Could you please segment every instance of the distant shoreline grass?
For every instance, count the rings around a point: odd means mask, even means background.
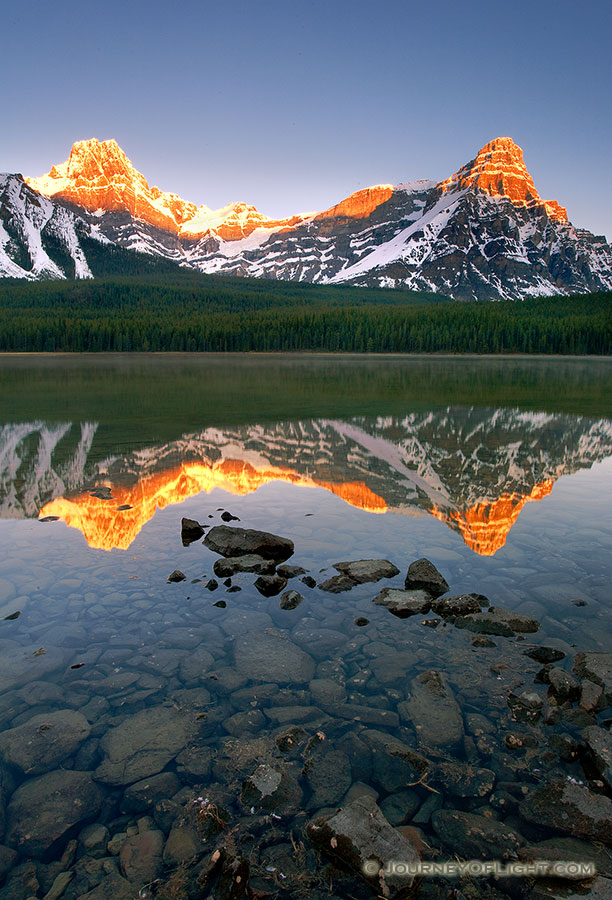
[[[0,352],[284,352],[313,353],[531,355],[612,356],[612,292],[495,302],[454,302],[442,296],[399,290],[324,286],[253,279],[188,275],[162,279],[158,276],[116,278],[87,281],[29,283],[10,281],[0,282]]]

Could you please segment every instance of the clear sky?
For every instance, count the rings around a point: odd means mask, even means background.
[[[526,163],[541,196],[566,205],[571,222],[612,238],[612,73],[611,64],[612,4],[604,0],[517,0],[511,3],[445,0],[266,0],[262,2],[190,0],[130,0],[102,2],[23,0],[2,14],[0,62],[3,82],[0,124],[0,170],[38,176],[66,158],[75,139],[114,137],[149,183],[214,208],[241,199],[273,217],[328,207],[368,184],[447,178],[495,136],[510,135],[524,150]]]

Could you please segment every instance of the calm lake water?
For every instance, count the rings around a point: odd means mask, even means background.
[[[609,740],[605,673],[574,671],[576,653],[610,653],[612,631],[612,360],[153,355],[0,357],[0,830],[6,829],[0,851],[0,899],[43,897],[59,876],[64,898],[202,897],[235,898],[278,892],[282,897],[371,897],[371,889],[351,866],[331,864],[306,826],[314,818],[374,796],[402,853],[415,846],[424,859],[595,859],[598,877],[582,889],[596,897],[612,896],[610,839],[571,813],[565,825],[530,813],[524,799],[549,783],[575,785],[590,802],[609,802],[611,786],[583,732],[598,727]],[[217,577],[212,568],[220,557],[199,540],[186,544],[180,539],[183,516],[212,528],[226,522],[228,526],[269,531],[294,541],[295,551],[286,564],[303,568],[271,597],[258,592],[253,572]],[[372,601],[385,588],[403,588],[408,566],[425,556],[448,581],[450,595],[477,594],[520,617],[500,635],[478,613],[455,620],[436,610],[401,618]],[[537,897],[527,879],[459,881],[428,878],[412,895],[434,900],[461,886],[469,897]],[[319,586],[337,574],[335,562],[388,559],[400,573],[335,593]],[[560,652],[537,660],[523,652],[542,645]],[[280,607],[289,589],[302,595],[293,608]],[[563,674],[540,673],[548,657]],[[176,569],[185,580],[167,582]]]

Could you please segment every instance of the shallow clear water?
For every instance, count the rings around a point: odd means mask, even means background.
[[[490,792],[460,796],[435,773],[445,760],[484,768],[495,777],[495,790],[520,794],[554,774],[588,781],[578,760],[561,760],[549,737],[558,733],[579,741],[583,725],[607,720],[604,708],[596,716],[547,715],[563,702],[533,681],[542,665],[522,654],[526,647],[543,644],[567,654],[559,665],[571,673],[575,652],[610,650],[612,553],[612,364],[606,361],[257,358],[76,358],[1,359],[0,506],[0,727],[12,740],[0,739],[8,845],[6,897],[36,894],[22,872],[34,858],[41,897],[59,870],[74,873],[64,895],[77,897],[104,886],[116,897],[170,874],[179,862],[221,846],[225,833],[208,835],[208,802],[225,810],[256,891],[278,886],[280,869],[294,869],[278,888],[288,896],[325,889],[304,825],[321,809],[340,807],[351,784],[365,782],[375,790],[393,825],[414,822],[397,782],[371,762],[376,730],[418,750],[430,763],[427,785],[411,785],[416,810],[436,791],[446,808],[488,814],[518,829],[530,845],[555,835],[493,804]],[[181,517],[217,526],[225,509],[240,519],[231,526],[271,531],[295,542],[291,565],[300,566],[319,583],[336,574],[334,562],[386,558],[401,574],[336,594],[290,579],[286,587],[304,595],[297,609],[280,609],[279,596],[262,597],[252,574],[231,577],[239,592],[208,588],[217,556],[199,541],[182,546]],[[371,602],[384,586],[402,588],[409,564],[420,556],[431,560],[447,580],[451,594],[484,593],[490,603],[538,619],[539,631],[490,637],[491,646],[473,645],[474,633],[430,614],[399,618]],[[460,710],[460,738],[452,744],[434,740],[405,705],[419,691],[415,678],[431,669],[441,672]],[[90,816],[69,811],[55,834],[42,827],[48,771],[88,772],[101,794]],[[32,766],[13,730],[37,715],[35,741],[48,743],[63,725],[44,718],[66,708],[83,714],[87,730]],[[264,763],[295,779],[298,800],[263,808],[241,799],[242,782]],[[115,852],[144,815],[152,818],[140,826],[163,835],[166,861],[135,872]],[[151,735],[168,749],[152,761],[129,730],[143,731],[141,713],[162,707],[171,717]],[[82,828],[89,818],[120,836],[89,872]],[[545,706],[537,720],[517,721],[507,699],[526,690],[538,691]],[[44,806],[37,824],[20,821],[14,793],[29,784]],[[128,723],[128,771],[108,773],[115,749],[109,734]],[[184,818],[202,845],[195,848],[166,849],[171,836]],[[419,822],[437,860],[453,856],[427,819]],[[290,751],[280,751],[276,738],[294,725],[302,730]],[[340,875],[339,897],[368,889],[349,875]],[[163,771],[173,776],[148,795],[141,783]],[[80,840],[76,861],[59,861],[69,839]],[[512,750],[506,736],[518,732],[529,739]],[[190,763],[186,750],[206,750],[204,762]],[[325,735],[324,752],[308,743],[317,732]],[[393,798],[406,804],[406,816],[391,811]],[[180,584],[166,581],[176,568],[187,576]],[[288,841],[289,833],[305,846],[301,857]],[[437,896],[431,882],[422,896]]]

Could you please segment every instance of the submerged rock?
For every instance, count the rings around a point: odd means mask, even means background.
[[[535,646],[527,649],[523,651],[523,654],[534,660],[543,664],[553,663],[561,660],[565,657],[565,653],[556,649],[543,646]]]
[[[444,788],[444,793],[454,797],[463,798],[483,798],[491,793],[495,780],[495,774],[492,770],[484,768],[476,768],[461,762],[443,762],[436,767],[434,780]]]
[[[302,799],[302,792],[296,780],[281,768],[276,768],[266,764],[261,764],[243,783],[240,800],[243,806],[247,808],[253,807],[271,810],[294,811],[300,807]]]
[[[348,790],[352,784],[351,766],[349,758],[343,751],[332,749],[324,745],[319,745],[306,760],[302,774],[312,792],[308,805],[312,809],[319,809],[336,805]]]
[[[509,610],[499,607],[491,607],[479,613],[474,613],[458,618],[455,623],[456,627],[465,628],[471,631],[484,634],[491,634],[503,636],[512,636],[517,632],[525,632],[529,633],[537,631],[541,624],[534,618]]]
[[[427,558],[421,558],[413,562],[409,567],[405,581],[405,587],[408,589],[414,589],[427,591],[432,597],[436,598],[445,593],[449,590],[449,585],[441,574],[433,564]]]
[[[99,813],[103,798],[103,791],[93,782],[89,773],[66,770],[56,770],[38,777],[29,779],[15,791],[7,808],[7,826],[6,839],[8,844],[28,856],[41,857],[74,826],[94,819]]]
[[[190,714],[170,707],[153,707],[139,712],[126,718],[122,723],[106,732],[99,743],[106,756],[95,772],[96,780],[110,784],[127,785],[158,773],[185,747],[195,732],[194,717]]]
[[[240,674],[256,681],[283,683],[299,683],[312,680],[315,668],[314,660],[293,642],[285,638],[270,634],[256,634],[238,639],[234,649],[236,668]]]
[[[385,607],[393,614],[400,618],[406,618],[414,615],[427,613],[431,609],[432,597],[426,591],[418,590],[406,590],[391,588],[384,588],[373,600],[374,604]]]
[[[0,733],[0,756],[8,763],[20,769],[27,775],[39,775],[57,768],[60,764],[73,755],[81,744],[90,734],[91,728],[86,718],[80,713],[70,709],[64,709],[33,717],[24,724]]]
[[[359,584],[378,581],[384,578],[390,578],[400,573],[399,569],[388,560],[372,559],[365,560],[338,562],[333,566],[340,574],[321,583],[319,587],[327,592],[338,593],[348,590]]]
[[[232,557],[250,554],[256,554],[267,559],[283,561],[289,558],[294,552],[294,545],[291,540],[267,532],[223,525],[214,527],[209,531],[204,540],[204,544],[210,549],[224,557]]]
[[[139,885],[152,882],[160,875],[163,866],[162,853],[164,842],[164,834],[159,830],[150,829],[138,834],[129,836],[122,846],[119,855],[120,872],[130,881]]]
[[[360,737],[369,747],[371,752],[372,776],[375,783],[388,793],[393,793],[403,789],[425,777],[431,768],[431,763],[428,759],[408,745],[386,733],[373,729],[369,729],[360,733]]]
[[[612,791],[612,734],[603,728],[596,726],[591,726],[584,729],[582,736],[587,748],[587,753],[592,763],[595,770],[607,787],[609,791]]]
[[[586,787],[569,780],[558,780],[538,786],[520,803],[519,810],[522,817],[528,821],[541,826],[558,830],[573,836],[599,841],[612,847],[612,830],[609,825],[612,820],[612,801],[607,796],[593,793]]]
[[[315,846],[328,857],[346,867],[355,875],[363,879],[381,896],[392,900],[402,898],[417,898],[419,888],[419,879],[408,871],[399,874],[392,871],[385,873],[382,867],[386,862],[397,861],[409,866],[419,862],[420,857],[415,845],[389,823],[374,800],[366,795],[362,795],[330,816],[317,817],[307,825],[307,834]]]
[[[442,809],[432,813],[431,825],[438,836],[449,850],[463,859],[497,859],[506,860],[516,858],[518,850],[527,843],[519,832],[494,819],[458,810]]]
[[[612,704],[612,652],[581,652],[576,654],[574,665],[574,673],[581,678],[585,678],[599,685],[603,688],[604,699],[607,704]]]
[[[398,704],[398,711],[401,717],[410,721],[414,726],[419,743],[435,747],[459,747],[463,740],[464,734],[463,720],[459,706],[445,676],[436,669],[421,674],[412,680],[410,688],[411,695],[409,699]]]

